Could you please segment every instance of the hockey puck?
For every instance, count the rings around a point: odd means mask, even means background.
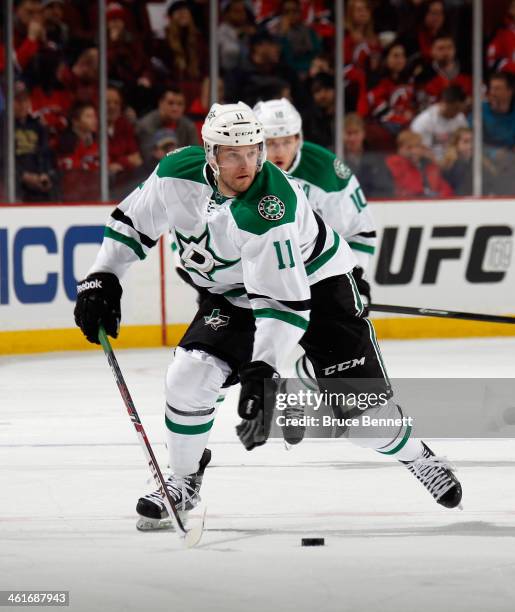
[[[324,546],[325,542],[324,538],[302,538],[301,542],[301,546]]]

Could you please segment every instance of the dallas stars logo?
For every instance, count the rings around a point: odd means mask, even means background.
[[[224,315],[220,315],[220,309],[213,309],[212,313],[208,316],[204,316],[205,325],[212,327],[215,331],[222,327],[227,326],[231,317]]]
[[[231,260],[220,258],[210,246],[210,237],[207,225],[204,231],[199,237],[192,236],[188,237],[182,235],[176,231],[177,242],[181,259],[184,263],[185,268],[189,271],[195,272],[205,279],[213,281],[213,276],[217,271],[225,269],[238,263],[241,259]]]
[[[350,169],[343,161],[338,158],[335,158],[333,164],[334,169],[337,176],[343,180],[347,180],[352,174]]]
[[[261,216],[266,219],[272,221],[279,220],[284,216],[285,212],[285,206],[283,202],[277,197],[272,195],[267,195],[260,200],[258,206],[258,211]]]

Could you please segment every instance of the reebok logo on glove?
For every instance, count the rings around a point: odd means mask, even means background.
[[[102,281],[98,280],[99,279],[95,279],[90,281],[86,280],[82,283],[77,286],[77,293],[81,293],[83,291],[90,289],[102,289]]]

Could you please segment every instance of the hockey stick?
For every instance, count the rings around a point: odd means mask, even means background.
[[[377,304],[370,304],[368,309],[372,311],[412,315],[459,319],[506,324],[515,324],[515,317],[474,313],[426,308],[411,307],[405,306]]]
[[[202,535],[204,524],[204,514],[202,518],[200,524],[193,528],[186,529],[179,515],[176,507],[165,485],[165,481],[130,394],[120,369],[113,350],[103,327],[100,325],[98,337],[114,376],[117,385],[130,417],[133,423],[146,458],[149,467],[160,492],[163,496],[163,501],[176,531],[181,537],[185,546],[190,549],[199,542]]]

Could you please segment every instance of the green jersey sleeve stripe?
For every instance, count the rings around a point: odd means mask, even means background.
[[[146,256],[140,244],[134,239],[124,235],[118,232],[107,226],[106,225],[104,232],[104,237],[110,238],[124,244],[133,250],[140,260],[144,260]]]
[[[367,245],[360,243],[354,242],[350,241],[352,242],[348,242],[350,248],[359,251],[365,252],[370,254],[374,254],[375,252],[375,247],[373,246]]]
[[[310,322],[299,315],[287,312],[277,310],[270,308],[255,309],[253,312],[255,318],[274,318],[285,322],[298,327],[304,330],[306,330]]]
[[[313,273],[326,263],[330,259],[334,256],[337,251],[339,247],[340,242],[340,238],[338,234],[333,230],[334,240],[333,246],[328,249],[305,267],[307,275],[311,275]]]

